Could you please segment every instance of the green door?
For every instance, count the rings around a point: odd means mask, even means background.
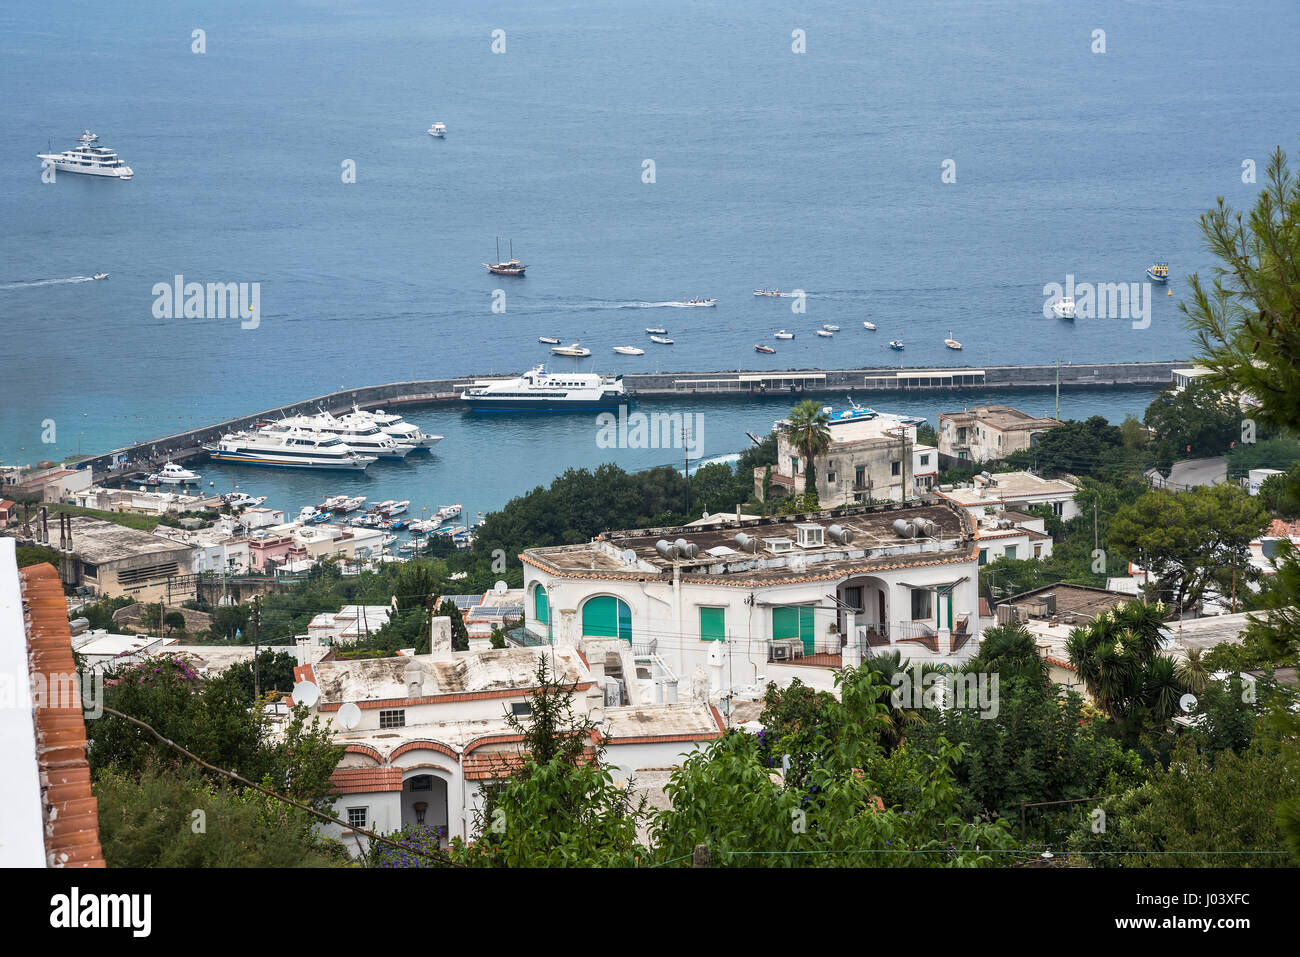
[[[813,654],[815,648],[814,625],[814,606],[803,606],[780,606],[772,608],[772,636],[774,640],[797,638],[801,639],[805,656]]]
[[[611,596],[598,596],[585,602],[582,609],[582,632],[584,637],[616,637],[631,642],[632,636],[630,608],[626,603]]]
[[[549,611],[549,601],[547,592],[544,586],[538,585],[535,589],[534,621],[538,625],[545,626],[547,637],[551,638],[551,625]]]

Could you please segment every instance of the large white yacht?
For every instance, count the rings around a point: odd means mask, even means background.
[[[133,176],[133,170],[119,158],[115,152],[101,145],[92,145],[99,137],[87,130],[78,139],[80,144],[72,149],[59,153],[38,154],[38,158],[51,162],[56,171],[129,179]]]
[[[347,422],[321,411],[318,415],[304,415],[290,416],[268,428],[277,429],[300,429],[335,436],[351,449],[365,455],[373,455],[379,459],[402,460],[415,449],[415,445],[399,442],[373,423]]]
[[[461,398],[472,410],[502,412],[580,410],[614,408],[629,402],[621,376],[607,376],[591,373],[549,373],[540,365],[516,378],[503,380],[475,380],[462,393]]]
[[[375,456],[358,454],[336,436],[296,429],[260,429],[224,435],[217,443],[204,444],[204,448],[213,460],[270,467],[345,470],[363,470],[376,460]]]
[[[381,409],[371,410],[362,410],[355,405],[353,411],[338,418],[343,422],[355,426],[376,425],[384,432],[402,444],[408,444],[420,448],[429,449],[442,440],[444,436],[423,433],[418,427],[403,420],[400,415],[385,412]]]

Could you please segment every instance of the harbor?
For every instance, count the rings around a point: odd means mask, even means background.
[[[1184,359],[1163,361],[1048,365],[960,367],[890,367],[814,370],[629,373],[621,377],[632,402],[661,403],[852,394],[872,395],[872,400],[895,407],[903,397],[913,401],[921,394],[947,405],[961,405],[967,397],[997,391],[1018,392],[1059,389],[1062,393],[1111,389],[1156,389],[1171,383],[1173,370],[1188,364]],[[389,407],[428,407],[462,414],[460,396],[473,382],[505,377],[468,377],[406,381],[338,391],[206,426],[118,448],[81,460],[78,467],[93,469],[95,480],[134,480],[168,460],[184,461],[205,455],[203,445],[261,424],[300,415],[344,414],[354,409],[371,410]]]

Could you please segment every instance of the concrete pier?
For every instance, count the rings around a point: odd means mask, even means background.
[[[827,392],[879,393],[929,391],[957,393],[974,390],[1054,387],[1058,381],[1062,389],[1132,386],[1162,387],[1172,382],[1172,370],[1192,364],[1187,360],[1149,362],[1097,363],[1060,365],[891,367],[824,370],[806,370],[631,373],[623,375],[624,385],[641,402],[658,398],[700,399],[773,394],[815,394]],[[372,408],[458,401],[459,394],[477,378],[509,378],[497,376],[408,381],[344,390],[119,449],[77,463],[94,469],[96,481],[129,475],[136,470],[109,469],[121,457],[142,463],[155,463],[164,459],[183,460],[201,453],[202,444],[219,439],[222,435],[288,416],[326,411],[339,414],[355,407]]]

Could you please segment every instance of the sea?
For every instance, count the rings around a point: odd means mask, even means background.
[[[1194,349],[1179,312],[1189,275],[1213,268],[1197,220],[1220,197],[1240,208],[1253,202],[1273,148],[1294,149],[1300,129],[1300,5],[1254,0],[839,2],[457,3],[333,0],[103,5],[58,1],[0,7],[0,462],[14,465],[103,451],[344,388],[404,379],[513,373],[551,359],[539,335],[590,347],[590,360],[551,360],[552,367],[605,373],[1185,359]],[[475,516],[576,466],[679,464],[681,449],[603,449],[593,416],[478,417],[447,406],[410,409],[409,419],[446,437],[428,457],[375,465],[363,476],[203,466],[205,486],[267,495],[270,504],[292,510],[342,492],[412,500],[412,512],[456,502]],[[789,408],[789,398],[656,402],[654,410],[702,416],[697,449],[704,458],[738,452]],[[1151,287],[1148,318],[1044,318],[1049,284],[1144,283],[1147,264],[1169,261],[1170,284]],[[155,288],[183,282],[258,284],[257,316],[167,317]],[[37,153],[70,148],[90,128],[136,171],[130,182],[62,174],[45,183]],[[927,416],[989,400],[1055,413],[1054,394],[1016,391],[855,397],[880,410]],[[1062,392],[1061,415],[1139,416],[1153,396],[1148,389]],[[523,279],[489,275],[498,242],[529,266]],[[675,299],[717,298],[716,309],[677,309]],[[758,287],[804,292],[798,299],[754,298]],[[645,327],[666,327],[675,345],[650,344]],[[616,356],[614,345],[640,345],[644,357]],[[842,326],[832,339],[812,335],[823,322]],[[431,122],[447,124],[444,140],[426,135]]]

